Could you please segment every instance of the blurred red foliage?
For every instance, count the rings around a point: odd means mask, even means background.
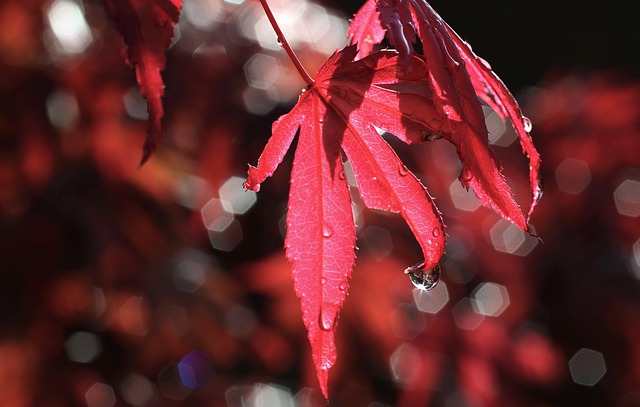
[[[5,0],[0,5],[0,406],[244,406],[271,405],[326,406],[315,386],[315,374],[277,223],[284,214],[287,172],[279,171],[248,213],[232,216],[241,238],[231,252],[212,248],[210,240],[226,242],[230,235],[205,230],[199,210],[233,174],[241,176],[265,143],[271,121],[284,111],[275,91],[247,87],[244,65],[256,53],[273,56],[241,34],[241,22],[225,14],[204,30],[185,20],[180,37],[168,54],[165,135],[160,153],[138,171],[140,148],[145,138],[145,121],[136,108],[135,77],[121,60],[121,41],[97,2],[55,2],[81,4],[92,39],[82,52],[70,52],[59,43],[50,26],[51,2]],[[524,112],[534,122],[533,136],[542,153],[545,196],[531,222],[544,243],[512,230],[487,209],[460,210],[474,200],[450,188],[460,171],[455,151],[441,140],[411,151],[393,144],[411,168],[421,175],[443,211],[450,239],[442,270],[446,296],[416,297],[403,270],[421,251],[398,217],[355,208],[360,248],[351,293],[339,323],[337,346],[342,355],[330,384],[333,406],[639,406],[640,330],[640,222],[638,191],[640,180],[640,81],[616,72],[554,73],[521,94]],[[507,168],[525,166],[509,132],[491,136]],[[606,366],[570,363],[583,347],[600,353]],[[509,174],[517,196],[528,196],[526,172]],[[325,56],[307,44],[300,58],[318,65]],[[278,90],[299,89],[286,81],[288,69],[283,62]],[[269,108],[254,103],[275,100]]]

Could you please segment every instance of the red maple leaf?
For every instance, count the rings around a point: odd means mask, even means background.
[[[301,301],[304,321],[312,348],[312,355],[323,394],[327,396],[328,369],[336,362],[334,334],[340,309],[347,293],[348,281],[354,261],[355,233],[349,192],[343,169],[343,152],[352,165],[361,196],[368,207],[401,213],[422,247],[425,270],[436,267],[445,247],[444,226],[432,199],[422,184],[404,165],[375,128],[386,130],[408,143],[425,141],[425,134],[441,133],[444,117],[435,110],[424,91],[426,67],[419,57],[411,58],[405,69],[401,68],[398,53],[391,51],[381,51],[353,63],[357,48],[349,47],[333,56],[318,71],[315,82],[308,87],[292,110],[274,123],[271,136],[261,156],[257,167],[250,167],[245,187],[257,191],[263,181],[273,173],[283,158],[298,130],[300,134],[293,164],[287,220],[286,253],[293,266],[294,288]]]
[[[149,114],[147,136],[144,146],[141,164],[146,161],[155,149],[157,140],[161,133],[161,119],[164,113],[161,99],[164,93],[164,85],[160,72],[164,70],[166,61],[165,50],[169,47],[174,33],[173,26],[177,23],[182,5],[182,0],[104,0],[105,5],[125,43],[127,47],[126,57],[128,62],[136,71],[136,78],[140,88],[142,96],[147,99],[147,110]]]
[[[371,41],[367,41],[366,46],[360,44],[366,39],[381,38],[380,31],[385,30],[390,43],[397,48],[405,66],[413,53],[412,47],[417,33],[422,41],[429,77],[428,81],[433,94],[433,100],[438,111],[448,116],[450,140],[456,144],[464,166],[459,178],[465,187],[472,187],[484,205],[488,206],[524,230],[528,230],[527,221],[516,203],[499,169],[499,164],[491,151],[486,147],[487,131],[481,106],[475,95],[479,97],[497,112],[503,120],[510,119],[517,132],[524,152],[530,157],[530,180],[533,198],[528,214],[530,216],[542,193],[539,177],[540,157],[529,136],[530,122],[523,115],[515,99],[485,61],[474,54],[469,45],[460,39],[425,0],[368,0],[354,18],[349,31],[352,43],[358,43],[362,56],[372,49]],[[490,160],[474,160],[474,155],[489,155]],[[357,34],[364,31],[376,34],[365,37]]]

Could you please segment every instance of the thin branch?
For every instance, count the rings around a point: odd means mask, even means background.
[[[294,52],[290,46],[276,21],[274,16],[266,0],[260,0],[263,8],[278,38],[278,42],[284,49],[287,53],[290,59],[294,65],[305,82],[309,85],[313,85],[314,81],[305,70],[297,56]]]

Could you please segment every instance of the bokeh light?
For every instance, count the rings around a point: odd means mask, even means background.
[[[475,311],[479,314],[487,316],[498,316],[509,306],[510,300],[506,287],[502,285],[494,283],[482,283],[471,293],[475,301],[471,303]]]
[[[89,363],[96,359],[102,351],[102,345],[100,339],[97,335],[87,332],[79,331],[71,335],[66,341],[65,346],[69,359],[75,362],[84,363]]]
[[[567,193],[576,194],[580,194],[588,185],[591,181],[591,175],[588,164],[585,161],[572,158],[567,158],[556,168],[555,173],[556,181],[560,190]]]
[[[636,217],[640,216],[640,181],[632,179],[626,179],[618,186],[614,192],[614,197],[616,208],[620,214],[631,217]]]
[[[51,5],[47,13],[48,22],[55,37],[55,43],[59,52],[66,54],[77,54],[82,52],[89,46],[93,39],[90,29],[84,17],[83,11],[81,7],[81,3],[71,0],[55,0]]]
[[[243,177],[232,176],[219,188],[219,195],[223,208],[227,211],[234,214],[241,215],[247,212],[257,201],[257,195],[255,191],[245,190],[242,186],[245,180]]]
[[[106,384],[97,382],[93,384],[85,393],[85,397],[88,407],[111,407],[115,405],[116,401],[115,393],[112,387]]]
[[[413,297],[417,308],[422,312],[433,314],[435,314],[442,310],[449,300],[449,295],[446,283],[440,281],[435,287],[428,291],[419,289],[413,289]]]
[[[592,350],[593,349],[581,348],[568,362],[572,379],[575,383],[586,386],[594,386],[603,378],[606,372],[606,367],[603,355],[599,352]]]

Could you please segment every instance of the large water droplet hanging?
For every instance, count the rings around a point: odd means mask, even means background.
[[[439,265],[437,265],[431,269],[425,269],[425,265],[423,261],[405,269],[404,273],[409,275],[410,280],[415,287],[422,290],[432,290],[437,284],[441,275],[441,270]]]
[[[326,224],[323,227],[323,236],[324,238],[328,238],[332,236],[333,234],[333,228],[330,226]]]
[[[398,172],[400,176],[404,177],[408,175],[409,173],[409,171],[407,167],[403,164],[399,164],[398,168]]]
[[[532,128],[532,123],[530,119],[524,116],[523,115],[522,120],[525,132],[531,132]]]
[[[334,327],[335,322],[335,318],[336,316],[332,312],[328,312],[322,309],[320,311],[319,319],[319,323],[320,329],[324,330],[325,331],[329,331],[333,329]]]

